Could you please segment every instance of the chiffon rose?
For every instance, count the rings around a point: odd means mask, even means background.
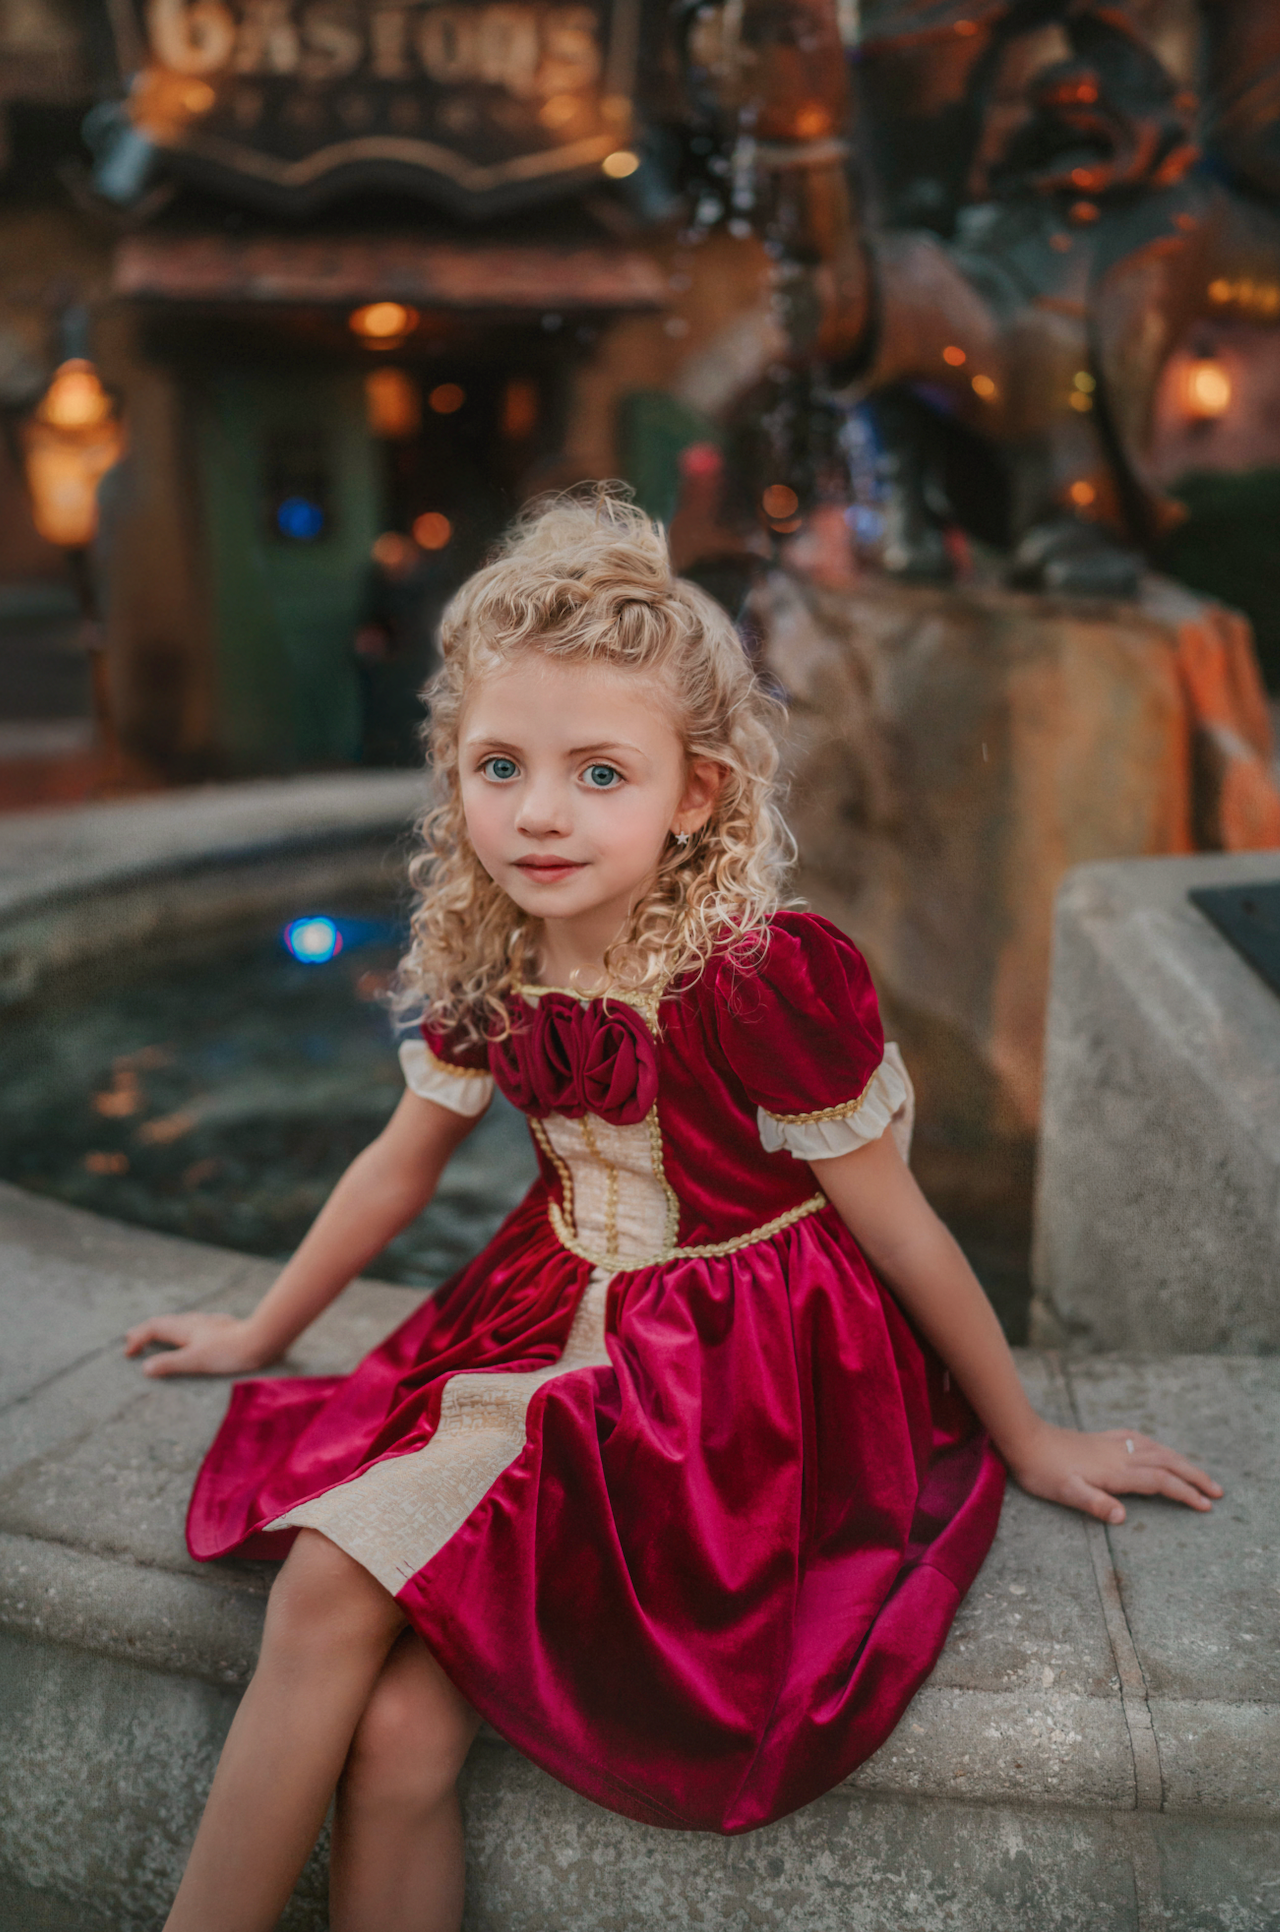
[[[547,993],[533,1007],[527,1023],[490,1047],[490,1067],[503,1091],[519,1110],[534,1114],[558,1113],[574,1119],[589,1113],[617,1125],[632,1125],[644,1119],[656,1101],[658,1082],[657,1056],[652,1038],[638,1012],[620,1002],[601,1000],[585,1003],[565,994]]]

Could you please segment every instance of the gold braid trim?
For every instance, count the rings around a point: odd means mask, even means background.
[[[589,1250],[579,1242],[556,1201],[549,1202],[548,1213],[552,1229],[563,1247],[594,1266],[609,1268],[616,1273],[626,1273],[679,1260],[723,1257],[765,1240],[827,1206],[827,1197],[820,1192],[771,1221],[744,1234],[720,1243],[670,1247],[660,1253],[619,1264],[617,1256],[601,1256]]]
[[[492,1079],[492,1075],[487,1068],[473,1068],[456,1065],[439,1058],[423,1038],[422,1044],[427,1057],[431,1064],[449,1076],[462,1078],[466,1077]]]
[[[541,1118],[530,1114],[526,1119],[535,1138],[554,1168],[561,1182],[564,1206],[569,1218],[573,1218],[573,1186],[571,1170],[556,1150]]]
[[[762,1108],[761,1112],[781,1125],[803,1125],[848,1118],[857,1113],[864,1103],[879,1071],[878,1067],[860,1093],[855,1099],[825,1109],[795,1114],[777,1114]]]

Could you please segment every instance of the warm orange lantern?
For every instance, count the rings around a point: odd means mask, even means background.
[[[119,460],[124,448],[124,430],[92,363],[77,357],[60,365],[40,405],[22,430],[25,465],[35,527],[48,541],[68,550],[82,550],[94,539],[98,525],[97,487],[102,477]]]
[[[1230,377],[1223,365],[1213,356],[1202,356],[1192,359],[1186,369],[1183,382],[1184,403],[1187,415],[1193,420],[1206,421],[1222,417],[1230,407],[1233,391]]]
[[[377,301],[353,310],[348,319],[349,328],[369,346],[375,348],[388,348],[396,346],[417,327],[420,318],[417,310],[410,306],[392,301]]]

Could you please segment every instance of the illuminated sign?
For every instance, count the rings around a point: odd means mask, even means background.
[[[640,0],[590,0],[589,4],[544,4],[539,0],[147,0],[114,7],[122,66],[136,73],[128,101],[132,122],[185,174],[278,204],[305,204],[365,182],[415,189],[462,212],[484,212],[627,171]]]

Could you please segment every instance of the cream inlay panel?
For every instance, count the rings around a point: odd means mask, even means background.
[[[590,1114],[577,1120],[551,1113],[538,1123],[557,1163],[569,1173],[570,1187],[564,1206],[582,1248],[613,1269],[639,1262],[674,1245],[676,1205],[663,1178],[652,1118],[630,1126],[615,1125]]]
[[[453,1536],[524,1447],[528,1406],[535,1392],[549,1382],[576,1371],[610,1366],[603,1333],[609,1276],[596,1269],[582,1296],[562,1355],[555,1364],[539,1371],[513,1373],[500,1370],[453,1375],[445,1385],[438,1431],[422,1450],[379,1462],[372,1469],[279,1517],[265,1528],[308,1527],[317,1529],[367,1569],[388,1591],[395,1595]]]

